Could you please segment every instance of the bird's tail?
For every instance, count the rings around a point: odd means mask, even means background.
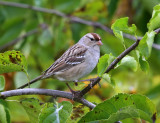
[[[39,76],[27,83],[17,88],[17,89],[21,89],[25,88],[25,87],[30,85],[30,84],[34,83],[39,80],[44,79],[43,76],[44,75],[41,75]]]

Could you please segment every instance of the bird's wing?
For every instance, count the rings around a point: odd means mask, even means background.
[[[76,45],[78,44],[75,45],[67,50],[64,54],[51,65],[44,73],[46,75],[54,75],[55,72],[62,72],[69,69],[74,66],[82,63],[85,61],[85,54],[87,50],[88,49],[81,45]]]

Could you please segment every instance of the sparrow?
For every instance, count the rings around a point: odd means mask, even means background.
[[[101,37],[98,34],[94,33],[89,33],[85,35],[76,43],[76,44],[71,47],[59,58],[46,70],[43,73],[43,74],[34,79],[18,88],[19,89],[21,89],[39,80],[45,79],[48,78],[57,78],[58,80],[66,82],[67,85],[71,91],[71,92],[73,91],[70,87],[67,82],[78,82],[79,78],[81,78],[87,75],[92,72],[92,71],[96,66],[100,57],[100,46],[103,45],[101,41]]]

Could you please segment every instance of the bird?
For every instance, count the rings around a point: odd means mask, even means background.
[[[100,35],[96,33],[88,33],[82,37],[77,43],[64,52],[64,54],[59,58],[47,69],[41,75],[27,83],[18,88],[19,89],[21,89],[39,80],[50,78],[55,78],[61,81],[64,81],[69,88],[71,92],[75,92],[69,87],[68,82],[78,82],[80,78],[81,78],[91,73],[96,66],[100,57],[100,46],[103,45]]]

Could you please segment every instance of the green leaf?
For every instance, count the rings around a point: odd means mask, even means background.
[[[134,118],[138,116],[139,115],[137,111],[134,106],[128,106],[123,108],[122,107],[121,111],[116,111],[118,112],[114,114],[106,120],[102,120],[99,122],[104,123],[102,122],[107,123],[115,123],[112,121],[116,121],[114,122],[125,119],[129,117],[129,118],[132,117]]]
[[[103,55],[99,60],[99,64],[98,62],[97,68],[98,76],[101,77],[104,73],[108,66],[115,58],[112,54],[107,54]]]
[[[142,71],[147,72],[149,71],[149,65],[145,58],[146,57],[144,57],[140,54],[138,50],[136,50],[137,57],[139,62],[140,67]]]
[[[3,91],[5,86],[5,81],[4,76],[0,76],[0,91]]]
[[[36,123],[38,121],[39,113],[40,113],[43,106],[41,102],[37,99],[33,98],[27,98],[25,99],[20,102],[26,111],[30,119],[30,122],[32,123]]]
[[[109,54],[108,65],[109,65],[116,59],[112,54],[112,53]]]
[[[147,72],[149,71],[149,65],[147,61],[145,59],[145,57],[144,59],[141,55],[139,58],[139,62],[141,70]]]
[[[108,65],[108,62],[109,56],[110,55],[106,54],[102,56],[99,60],[97,67],[98,76],[101,77],[105,71]]]
[[[106,73],[102,75],[102,78],[107,82],[113,86],[115,86],[115,83],[111,77],[111,75]]]
[[[0,104],[0,122],[3,123],[7,123],[6,114],[4,106]]]
[[[10,116],[9,111],[7,107],[6,102],[4,100],[0,99],[0,123],[10,123]]]
[[[153,41],[154,41],[154,37],[156,33],[153,31],[149,32],[147,32],[144,36],[140,42],[138,46],[140,53],[147,59],[148,59],[151,53]]]
[[[124,18],[117,19],[115,22],[114,24],[113,22],[111,29],[112,27],[113,31],[118,31],[119,32],[120,31],[131,34],[135,34],[136,28],[135,24],[131,24],[133,25],[130,27],[128,25],[128,17],[124,17]]]
[[[23,107],[20,103],[21,102],[17,100],[23,98],[21,96],[17,96],[15,99],[15,97],[11,99],[6,101],[7,108],[9,109],[9,113],[11,114],[11,120],[12,122],[17,121],[25,122],[29,122],[29,116],[28,118],[27,113]]]
[[[98,104],[93,110],[85,115],[79,122],[80,123],[85,122],[89,122],[93,121],[109,123],[114,123],[114,122],[128,118],[140,118],[150,122],[152,122],[153,118],[152,120],[153,117],[156,118],[156,109],[154,104],[146,97],[142,95],[136,94],[131,95],[129,94],[119,94],[107,100],[102,103]]]
[[[9,51],[2,53],[0,53],[0,74],[5,73],[17,71],[22,71],[26,72],[27,70],[27,62],[24,55],[19,51],[11,50],[13,51]]]
[[[66,121],[70,115],[72,110],[72,104],[70,102],[64,101],[60,103],[57,103],[57,105],[52,104],[54,103],[49,103],[45,104],[45,105],[42,110],[42,111],[39,116],[39,123],[57,123],[66,122]]]
[[[159,24],[160,16],[160,4],[158,5],[157,5],[152,9],[154,9],[152,15],[152,17],[149,22],[147,26],[149,30],[150,31],[154,30],[160,27],[160,22]]]
[[[122,42],[124,45],[123,31],[124,33],[135,34],[136,28],[135,24],[131,24],[133,25],[130,27],[128,25],[128,17],[124,17],[124,18],[117,19],[112,25],[111,28],[113,31],[113,32],[117,38],[119,38]]]
[[[121,60],[120,64],[125,66],[133,70],[134,71],[136,71],[138,67],[137,60],[136,62],[135,58],[127,55],[128,56],[126,56]]]

